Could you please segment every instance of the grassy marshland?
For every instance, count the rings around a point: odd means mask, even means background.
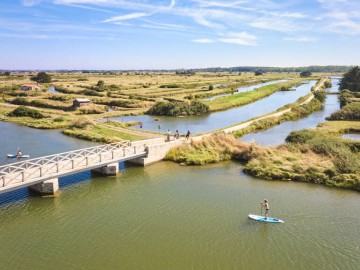
[[[303,104],[299,104],[303,98],[302,98],[290,106],[286,106],[291,108],[290,111],[280,116],[268,118],[253,122],[252,124],[247,127],[237,131],[233,132],[234,137],[240,137],[250,133],[262,131],[268,129],[281,123],[287,121],[293,121],[305,117],[313,112],[320,110],[323,106],[322,102],[317,98],[313,98],[310,102]]]
[[[120,140],[128,140],[132,141],[145,139],[146,138],[139,135],[135,135],[108,128],[105,126],[95,122],[89,118],[78,118],[72,122],[70,126],[63,130],[63,133],[70,136],[91,141],[103,143],[107,143],[116,142]]]
[[[241,161],[245,163],[244,172],[254,176],[268,180],[279,180],[309,182],[358,190],[360,191],[360,161],[359,157],[360,143],[341,139],[338,134],[321,132],[316,130],[310,131],[305,130],[290,135],[287,143],[276,148],[270,147],[263,147],[259,145],[251,143],[246,143],[236,140],[233,136],[222,133],[216,134],[205,138],[201,141],[182,145],[175,148],[168,153],[167,159],[175,161],[185,165],[202,165],[232,159]]]

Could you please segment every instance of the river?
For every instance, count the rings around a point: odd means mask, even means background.
[[[329,116],[334,112],[340,109],[340,107],[337,95],[327,95],[324,105],[323,110],[317,111],[306,117],[298,120],[282,122],[281,124],[273,127],[267,130],[255,133],[248,134],[240,138],[242,141],[249,142],[254,141],[262,145],[267,146],[274,146],[282,144],[287,136],[291,131],[304,129],[311,128],[316,128],[317,124],[325,121],[325,118]],[[339,79],[332,78],[332,91],[338,91],[333,87],[337,85]]]
[[[355,192],[303,183],[266,181],[255,179],[242,173],[240,164],[233,162],[227,162],[201,167],[186,167],[165,161],[144,168],[131,166],[124,168],[121,176],[114,178],[99,177],[66,185],[66,178],[60,181],[62,194],[56,198],[27,197],[1,206],[0,241],[2,249],[0,260],[3,269],[48,269],[49,265],[54,269],[155,269],[295,269],[358,269],[360,261],[360,196]],[[249,213],[260,214],[260,203],[263,198],[269,199],[271,215],[285,220],[285,224],[264,224],[247,219]]]
[[[121,163],[121,174],[116,177],[96,177],[87,172],[60,178],[61,195],[53,198],[30,197],[24,189],[0,195],[0,240],[1,250],[0,261],[1,269],[67,269],[132,269],[136,270],[181,269],[255,269],[315,269],[358,269],[360,262],[360,198],[357,192],[304,183],[268,181],[260,180],[244,174],[239,163],[230,161],[200,167],[179,165],[169,162],[160,162],[144,168]],[[1,151],[3,155],[17,147],[21,141],[21,147],[34,157],[94,145],[90,143],[63,136],[59,131],[38,130],[0,121]],[[270,201],[270,215],[284,220],[285,224],[265,224],[247,219],[249,213],[260,214],[260,202],[265,198]]]
[[[188,130],[193,134],[211,131],[230,126],[249,119],[255,117],[272,112],[285,105],[294,102],[299,98],[309,93],[311,89],[316,83],[316,81],[311,81],[296,87],[296,91],[279,91],[267,97],[252,103],[239,107],[230,109],[225,111],[215,112],[206,115],[189,117],[183,118],[179,117],[157,116],[146,115],[109,118],[110,120],[125,121],[137,121],[143,123],[143,129],[151,131],[164,133],[169,129],[173,132],[179,129],[180,134],[184,134]],[[132,128],[140,129],[139,125]]]

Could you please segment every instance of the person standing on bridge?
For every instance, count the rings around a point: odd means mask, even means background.
[[[179,138],[179,132],[177,129],[176,132],[174,134],[174,140],[180,139]]]
[[[188,130],[186,134],[185,139],[188,140],[190,136],[190,134],[191,134],[189,130]]]
[[[166,134],[167,136],[167,141],[170,141],[171,131],[169,128]]]

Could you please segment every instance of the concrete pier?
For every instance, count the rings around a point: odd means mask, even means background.
[[[145,142],[145,146],[146,156],[134,159],[128,161],[132,163],[144,166],[157,162],[165,158],[166,155],[172,147],[182,144],[184,142],[181,140],[175,140],[167,142],[162,138],[160,139],[154,139],[150,141],[145,141],[138,142],[144,144],[144,142]],[[136,145],[136,143],[132,141],[132,145]]]
[[[96,168],[91,170],[93,173],[108,176],[116,176],[119,171],[119,163],[113,163],[106,165],[102,167]]]
[[[58,178],[55,178],[44,181],[45,182],[35,184],[28,187],[29,189],[29,190],[41,195],[55,195],[55,194],[59,189],[59,185]]]

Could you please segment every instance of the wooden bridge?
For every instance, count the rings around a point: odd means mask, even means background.
[[[76,173],[82,171],[93,169],[100,173],[108,175],[116,174],[118,171],[118,163],[120,162],[147,156],[147,147],[144,143],[140,143],[133,145],[127,141],[108,144],[52,155],[30,159],[6,165],[0,166],[0,193],[1,193],[28,186],[34,190],[46,194],[54,194],[58,188],[58,177]]]

